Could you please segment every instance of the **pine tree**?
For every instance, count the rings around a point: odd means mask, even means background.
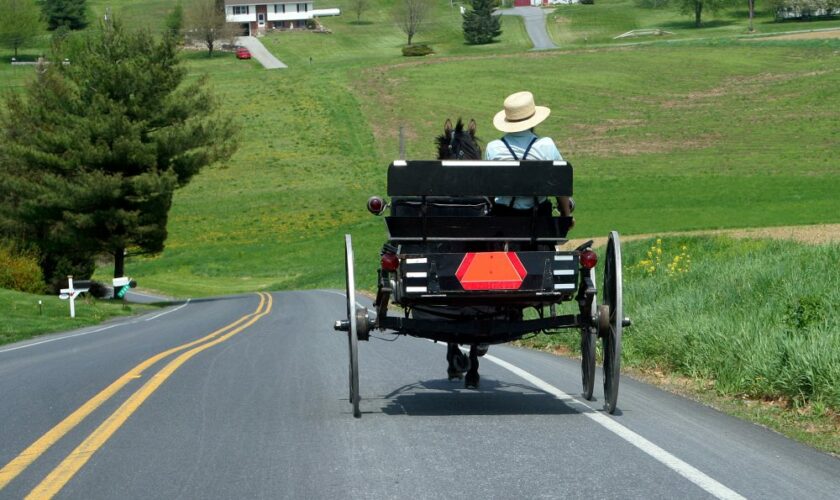
[[[186,85],[186,71],[179,61],[174,37],[155,38],[147,32],[127,32],[118,24],[105,24],[96,32],[88,35],[69,57],[71,65],[55,64],[40,66],[37,77],[22,95],[12,94],[6,98],[7,112],[0,117],[0,149],[6,152],[0,159],[0,205],[6,233],[37,245],[43,257],[43,270],[47,280],[66,271],[61,266],[91,270],[94,257],[107,252],[115,257],[115,276],[123,276],[124,249],[140,252],[160,252],[167,236],[166,224],[174,190],[186,184],[203,167],[230,156],[235,148],[235,129],[229,120],[216,114],[217,105],[201,79]]]
[[[86,0],[41,0],[41,7],[48,25],[48,30],[54,30],[62,26],[65,26],[72,30],[81,30],[87,26],[87,13]]]
[[[468,44],[485,44],[492,43],[496,37],[499,37],[502,33],[499,16],[493,15],[493,11],[498,7],[498,0],[470,0],[471,9],[466,12],[463,16],[463,26],[464,38]]]

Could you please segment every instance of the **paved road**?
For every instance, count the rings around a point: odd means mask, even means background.
[[[250,52],[253,58],[259,62],[267,69],[283,69],[288,67],[264,47],[257,37],[250,36],[243,36],[236,39],[236,44],[246,47]]]
[[[495,345],[481,363],[482,389],[473,392],[445,379],[444,347],[421,339],[373,340],[360,346],[362,419],[353,419],[347,400],[346,338],[332,331],[332,323],[346,308],[340,292],[312,291],[243,296],[197,301],[124,322],[108,330],[72,337],[62,334],[0,349],[0,465],[16,461],[0,470],[0,484],[14,474],[0,494],[3,499],[55,492],[66,498],[640,498],[836,498],[840,461],[765,430],[626,378],[622,382],[618,414],[610,417],[578,400],[579,368],[576,362],[537,352]],[[157,353],[215,332],[216,336],[170,354],[142,369],[128,370]],[[126,384],[94,409],[88,401],[117,380]],[[64,419],[74,425],[61,437],[42,438]]]
[[[503,15],[514,15],[523,17],[527,33],[531,39],[534,46],[534,50],[543,50],[557,48],[549,36],[546,27],[546,17],[553,12],[548,9],[543,9],[539,7],[515,7],[508,9],[500,9],[499,12]]]

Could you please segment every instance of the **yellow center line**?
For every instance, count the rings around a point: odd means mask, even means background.
[[[178,368],[195,355],[209,348],[225,341],[244,330],[269,313],[272,307],[272,297],[267,294],[267,305],[266,309],[232,331],[214,340],[203,344],[181,354],[156,373],[140,388],[135,392],[75,449],[38,485],[27,495],[26,499],[49,499],[58,493],[64,486],[85,464],[91,457],[126,421],[144,402],[147,398],[165,382]]]
[[[199,339],[164,351],[138,364],[81,406],[28,447],[0,470],[0,490],[1,490],[59,440],[95,410],[131,381],[141,377],[145,370],[162,359],[172,354],[209,340],[238,325],[259,313],[267,299],[261,293],[258,308],[252,313],[247,314],[233,322]]]

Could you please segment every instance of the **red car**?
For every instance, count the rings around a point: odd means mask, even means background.
[[[249,50],[247,48],[243,47],[238,47],[236,50],[236,55],[237,59],[251,59],[251,54]]]

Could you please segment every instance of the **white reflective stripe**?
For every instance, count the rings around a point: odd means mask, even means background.
[[[566,166],[569,164],[565,161],[553,161],[553,165],[556,166]]]
[[[427,263],[427,258],[407,258],[406,260],[406,264],[414,264]]]
[[[410,286],[406,287],[406,292],[409,293],[423,293],[427,291],[427,287],[423,287]]]
[[[564,269],[562,270],[555,270],[554,269],[553,274],[557,276],[560,275],[574,275],[575,271],[572,269]]]
[[[555,290],[564,290],[575,289],[576,285],[573,283],[562,283],[558,284],[554,285]]]
[[[396,160],[392,162],[394,166],[399,166],[403,167],[407,166],[407,164],[405,160]]]
[[[573,261],[574,257],[571,255],[556,255],[554,258],[555,261]]]
[[[490,160],[480,161],[467,161],[459,160],[455,161],[451,160],[444,160],[440,162],[444,167],[459,166],[466,166],[470,167],[475,166],[500,166],[517,167],[521,165],[519,161]]]
[[[406,278],[423,278],[427,277],[427,273],[425,272],[407,272],[406,274]]]

